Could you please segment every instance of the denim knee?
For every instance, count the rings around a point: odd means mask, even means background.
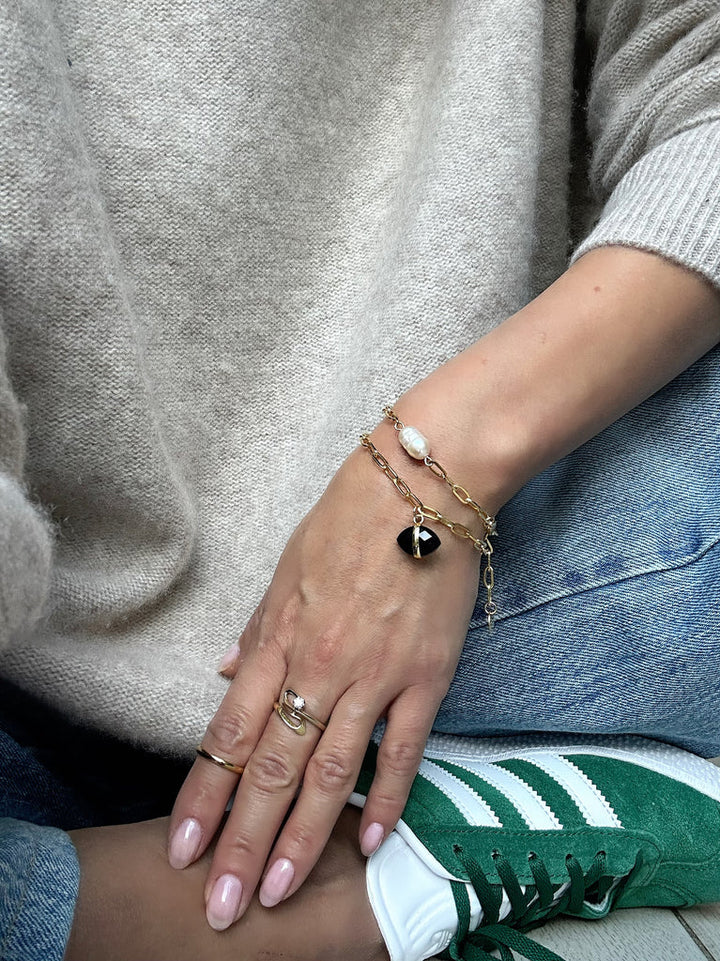
[[[62,961],[73,918],[79,885],[79,866],[75,849],[68,835],[62,831],[8,818],[0,818],[0,961]]]
[[[627,732],[665,739],[707,756],[720,755],[720,621],[715,597],[720,580],[720,350],[714,350],[660,392],[531,482],[499,513],[495,559],[496,595],[500,610],[493,633],[486,630],[481,591],[455,679],[437,717],[435,730],[471,735],[487,735],[524,730],[554,730],[572,732]]]

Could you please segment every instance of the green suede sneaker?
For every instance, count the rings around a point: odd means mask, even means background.
[[[631,736],[520,736],[494,740],[432,736],[400,823],[367,863],[368,894],[392,961],[420,961],[437,956],[468,961],[494,961],[489,952],[499,950],[502,961],[511,961],[514,954],[536,961],[562,961],[557,955],[522,934],[560,914],[596,920],[615,908],[645,906],[684,906],[720,900],[720,769],[707,761],[666,744]],[[362,806],[373,776],[377,747],[371,744],[351,803]]]

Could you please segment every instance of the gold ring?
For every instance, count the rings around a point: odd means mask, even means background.
[[[244,768],[242,765],[235,764],[208,752],[200,745],[196,747],[197,755],[237,775],[242,775]]]
[[[305,710],[305,699],[289,688],[283,692],[282,702],[274,702],[273,707],[284,724],[301,736],[306,733],[306,722],[310,723],[321,731],[325,731],[327,725]]]

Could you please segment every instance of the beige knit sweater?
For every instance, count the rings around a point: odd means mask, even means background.
[[[2,674],[70,714],[143,745],[180,753],[192,747],[225,689],[214,667],[258,602],[288,535],[384,404],[523,305],[564,270],[570,253],[613,242],[656,250],[720,282],[720,8],[717,0],[590,0],[581,18],[570,0],[273,0],[125,0],[121,5],[69,0],[7,0],[0,8],[0,631]],[[590,158],[584,137],[586,59],[593,66],[587,111]]]

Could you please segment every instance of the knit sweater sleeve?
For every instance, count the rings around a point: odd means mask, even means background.
[[[4,647],[30,629],[40,616],[49,588],[52,551],[52,538],[50,525],[43,515],[30,502],[23,488],[22,475],[25,447],[25,438],[22,421],[22,409],[12,391],[7,377],[5,359],[5,346],[0,326],[0,647]]]
[[[623,245],[655,251],[702,274],[720,287],[720,14],[715,0],[587,0],[585,28],[595,55],[587,107],[587,126],[591,143],[590,182],[594,197],[601,209],[600,217],[573,255],[573,261],[589,250],[604,245]]]

